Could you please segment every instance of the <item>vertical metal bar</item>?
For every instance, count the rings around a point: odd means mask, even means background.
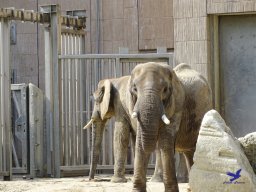
[[[3,19],[0,19],[0,172],[3,172],[3,149],[2,151],[3,147],[2,139],[3,137],[3,130],[2,119],[2,115],[3,109],[2,109],[4,101],[3,100],[3,70],[2,72],[3,64],[3,49],[4,45],[3,38],[3,30],[2,32]]]
[[[53,149],[52,138],[53,131],[52,133],[53,124],[52,120],[53,112],[53,92],[52,81],[53,83],[52,77],[52,73],[53,71],[51,63],[51,41],[50,32],[48,28],[45,28],[44,34],[45,44],[45,96],[46,116],[46,137],[47,153],[46,151],[47,157],[47,175],[50,176],[53,174],[52,169],[52,153]]]
[[[81,141],[80,146],[81,144],[81,151],[80,149],[81,155],[81,164],[84,164],[84,147],[85,133],[82,128],[85,122],[84,117],[84,110],[85,112],[84,104],[84,100],[86,96],[85,93],[84,89],[85,85],[85,76],[87,75],[85,70],[85,60],[80,59],[80,67],[81,65],[80,72],[80,107],[80,114],[81,126],[80,124],[81,133],[80,138],[81,136]],[[83,54],[85,53],[85,37],[86,36],[82,35],[80,40],[81,42],[80,49],[80,53]]]
[[[61,105],[62,110],[60,112],[61,118],[60,127],[61,131],[60,140],[60,165],[63,165],[64,163],[64,156],[63,158],[65,147],[64,149],[65,127],[65,118],[64,116],[65,108],[64,104],[65,106],[64,99],[65,101],[64,88],[64,71],[65,69],[63,63],[65,62],[62,60],[60,60],[61,69],[60,74],[60,82],[61,92],[62,98],[60,103]],[[61,34],[61,46],[64,42],[64,36],[65,35]],[[62,45],[61,47],[61,53],[62,55],[64,51],[63,47]]]
[[[60,127],[61,117],[59,114],[61,110],[61,106],[59,105],[61,100],[61,88],[59,84],[60,82],[60,78],[61,64],[59,58],[58,60],[58,55],[60,55],[61,49],[61,32],[60,11],[60,6],[55,4],[56,8],[56,12],[52,12],[51,15],[51,25],[50,23],[51,29],[50,28],[51,38],[52,55],[53,73],[53,89],[54,93],[53,98],[53,128],[54,138],[53,143],[54,141],[54,173],[55,177],[59,178],[60,176],[60,139],[61,131]]]
[[[72,138],[71,140],[72,123],[72,108],[71,104],[72,100],[71,93],[71,59],[69,59],[67,60],[68,70],[68,135],[69,133],[68,141],[68,157],[69,165],[73,164],[72,163],[71,152],[72,151],[71,149],[72,143],[71,145]],[[67,53],[70,54],[70,44],[71,44],[70,40],[70,36],[68,34],[67,37],[67,42],[68,40],[67,49]]]
[[[77,127],[77,158],[77,162],[80,166],[81,164],[81,137],[82,133],[81,120],[81,115],[80,117],[81,111],[80,94],[80,82],[81,84],[80,77],[81,65],[81,61],[79,58],[77,61],[76,79],[76,88],[77,104],[76,109],[77,109],[76,113],[77,117],[77,123],[76,121]],[[77,35],[76,38],[77,46],[76,44],[77,50],[77,54],[81,54],[80,49],[81,49],[80,46],[80,36]]]
[[[68,87],[69,81],[68,77],[69,72],[68,67],[69,69],[68,60],[69,59],[65,59],[65,64],[64,62],[65,68],[65,101],[65,107],[66,105],[65,112],[65,119],[66,123],[65,134],[65,165],[69,165],[70,164],[69,159],[69,96]],[[65,35],[65,42],[64,46],[65,50],[65,54],[68,54],[68,38],[66,33]]]
[[[72,113],[73,117],[72,128],[72,135],[73,143],[72,147],[73,153],[73,165],[76,165],[76,154],[77,156],[76,145],[77,145],[76,142],[76,87],[75,83],[76,84],[75,80],[76,80],[75,74],[76,70],[76,59],[73,59],[72,62],[71,66],[72,70],[72,106],[73,110]],[[71,35],[72,41],[72,54],[75,54],[75,40],[74,35]]]
[[[72,69],[72,59],[70,59],[69,62],[69,126],[70,124],[69,131],[69,138],[70,156],[70,165],[73,165],[73,107],[72,103],[73,97],[73,88],[72,84],[73,80]],[[70,35],[69,36],[69,54],[72,54],[72,39]]]
[[[77,98],[76,81],[77,81],[76,77],[77,63],[77,59],[74,59],[73,66],[73,88],[74,86],[73,95],[73,107],[74,105],[73,112],[73,116],[74,120],[73,127],[74,136],[73,134],[74,143],[73,148],[74,146],[74,165],[77,165],[77,113],[76,102]],[[73,53],[76,54],[76,35],[73,35]]]
[[[8,176],[4,176],[4,180],[11,180],[12,178],[12,146],[11,141],[12,143],[11,130],[11,99],[10,101],[11,95],[11,91],[10,70],[11,69],[10,62],[9,54],[10,52],[10,45],[9,26],[9,22],[1,17],[0,22],[0,43],[1,41],[0,48],[0,65],[2,74],[1,79],[1,99],[2,105],[1,103],[2,112],[1,117],[2,115],[2,138],[0,138],[3,142],[3,148],[1,156],[1,158],[3,153],[3,171],[4,171],[8,172]]]
[[[89,60],[86,60],[86,69],[87,67],[86,74],[87,78],[86,83],[87,84],[86,89],[86,112],[87,122],[90,118],[90,97],[92,82],[91,77],[90,73],[91,75],[91,59],[87,59]],[[88,165],[90,162],[91,152],[90,154],[91,139],[90,141],[91,135],[91,129],[87,129],[87,155],[88,153],[87,160]]]

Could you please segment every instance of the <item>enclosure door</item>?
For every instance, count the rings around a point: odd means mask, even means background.
[[[251,132],[256,131],[256,15],[240,15],[238,16],[224,16],[220,17],[219,24],[220,65],[221,83],[221,100],[222,114],[236,137],[240,137]]]

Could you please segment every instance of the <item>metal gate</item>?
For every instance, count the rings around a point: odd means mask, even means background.
[[[79,175],[88,173],[90,164],[91,134],[91,128],[85,131],[82,129],[91,116],[93,105],[93,98],[92,94],[96,90],[98,82],[102,79],[117,77],[130,74],[131,70],[139,63],[150,61],[159,61],[168,63],[172,65],[172,54],[105,54],[65,55],[65,53],[71,53],[67,50],[64,54],[59,56],[61,62],[60,67],[61,68],[59,85],[61,90],[61,93],[59,97],[60,109],[60,156],[61,160],[60,165],[61,176],[70,175]],[[113,170],[114,161],[113,158],[113,120],[108,122],[104,135],[102,144],[103,148],[101,152],[98,169],[106,169]],[[133,157],[131,149],[129,147],[129,153],[127,157],[127,168],[133,168]],[[66,43],[67,49],[77,50],[75,45],[72,49],[72,45]],[[151,163],[154,168],[155,158],[151,158],[150,165]]]
[[[12,84],[11,87],[12,95],[11,99],[12,99],[11,105],[12,103],[12,131],[13,139],[12,143],[13,165],[13,173],[20,173],[27,174],[29,171],[29,165],[28,160],[29,154],[28,143],[29,145],[28,114],[28,92],[27,85],[25,84]]]
[[[47,123],[47,160],[49,159],[47,166],[48,173],[52,175],[54,166],[60,159],[58,155],[59,150],[55,150],[55,148],[59,149],[58,128],[53,128],[58,126],[56,119],[58,119],[58,111],[56,105],[58,106],[58,102],[52,102],[52,98],[58,99],[58,95],[56,96],[52,95],[52,89],[58,88],[52,82],[56,82],[56,79],[51,79],[51,74],[57,71],[58,65],[58,56],[61,44],[61,35],[60,31],[64,28],[65,31],[73,31],[80,32],[85,30],[85,11],[75,11],[67,12],[68,15],[61,15],[60,6],[58,5],[49,5],[40,7],[40,12],[24,10],[19,10],[12,8],[5,9],[3,8],[0,9],[0,176],[3,176],[4,180],[10,180],[12,176],[12,146],[11,115],[11,101],[10,64],[9,60],[10,46],[10,39],[9,20],[18,20],[24,22],[37,22],[45,25],[46,32],[45,35],[46,48],[51,48],[45,52],[46,64],[46,78],[53,86],[47,87],[49,88],[46,92],[46,109],[48,113],[46,121]],[[30,117],[34,118],[29,120],[33,130],[32,134],[29,135],[30,144],[30,148],[33,149],[30,155],[31,160],[30,167],[33,176],[38,174],[42,175],[42,172],[38,173],[38,167],[42,170],[42,158],[41,149],[38,150],[42,145],[40,137],[40,132],[34,131],[38,126],[42,126],[42,122],[38,116],[42,116],[40,110],[31,111]],[[37,103],[38,98],[30,94],[30,101],[33,103]],[[16,170],[18,172],[22,173],[26,171],[25,165],[22,159],[22,169]],[[19,160],[15,156],[15,151],[13,151],[16,164],[20,167]],[[53,137],[56,136],[57,138],[56,142],[57,146],[53,145]],[[32,94],[36,94],[38,90],[31,88],[33,89]],[[33,141],[40,145],[40,147],[33,145]]]

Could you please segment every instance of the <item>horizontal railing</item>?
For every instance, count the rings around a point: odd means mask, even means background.
[[[59,84],[61,91],[59,102],[60,104],[60,115],[61,119],[60,123],[61,133],[60,141],[61,151],[61,171],[64,176],[66,171],[75,174],[81,173],[81,169],[88,171],[91,157],[90,153],[91,149],[91,129],[84,131],[82,129],[85,124],[89,121],[92,113],[94,101],[92,94],[97,88],[98,82],[103,79],[119,77],[130,74],[132,70],[137,64],[150,61],[158,61],[168,63],[172,66],[173,54],[171,53],[158,54],[154,53],[152,54],[89,54],[59,55],[60,65],[60,80]],[[101,155],[98,168],[113,169],[114,162],[113,153],[113,146],[114,118],[107,123],[103,138]],[[128,147],[127,165],[129,167],[133,167],[133,160],[134,162],[131,146]],[[152,157],[149,163],[153,165],[155,162],[155,156]],[[76,167],[76,169],[70,172],[70,167]]]

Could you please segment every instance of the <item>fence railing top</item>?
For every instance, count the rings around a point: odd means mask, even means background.
[[[169,59],[171,58],[169,57],[173,57],[173,53],[149,53],[145,54],[89,54],[71,55],[59,55],[59,59],[166,59],[164,58]]]
[[[33,10],[15,9],[14,7],[8,8],[0,8],[0,18],[5,18],[9,20],[16,20],[26,22],[37,22],[43,24],[49,24],[50,22],[50,14],[51,12],[55,12],[57,9],[57,5],[51,5],[47,6],[41,6],[41,10],[40,12],[36,12]],[[61,19],[60,21],[62,26],[73,27],[77,29],[85,29],[86,27],[86,17],[84,16],[78,17],[80,16],[70,15],[63,15],[59,18]],[[81,9],[80,12],[82,12]]]

